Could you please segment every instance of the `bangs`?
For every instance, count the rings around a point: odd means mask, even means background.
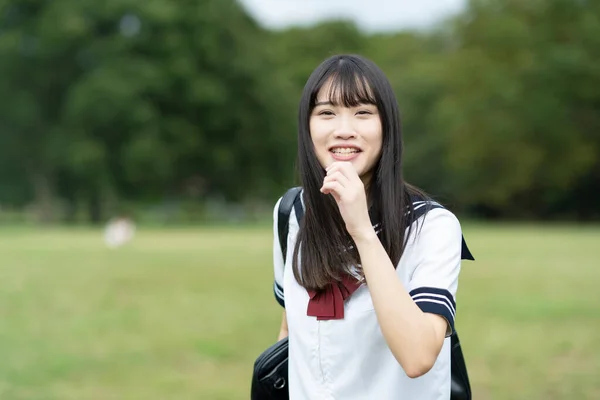
[[[364,75],[357,70],[353,70],[351,63],[345,62],[341,62],[337,70],[333,71],[322,79],[321,85],[318,85],[313,95],[311,107],[315,106],[318,94],[321,89],[325,88],[326,94],[326,99],[321,99],[331,102],[334,106],[355,107],[361,104],[377,104],[376,99],[371,86]]]

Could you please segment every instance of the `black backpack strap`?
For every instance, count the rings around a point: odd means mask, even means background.
[[[472,395],[471,386],[465,359],[457,332],[455,331],[451,337],[451,400],[472,400]]]
[[[298,221],[300,221],[304,213],[300,197],[301,187],[292,187],[283,196],[278,208],[278,232],[279,240],[284,262],[286,261],[287,247],[287,237],[289,229],[289,219],[292,207],[294,207]]]

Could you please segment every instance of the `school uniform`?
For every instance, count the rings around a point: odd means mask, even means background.
[[[309,308],[315,308],[314,297],[296,282],[292,269],[292,257],[299,227],[293,209],[290,216],[286,261],[284,266],[278,235],[274,234],[274,290],[277,301],[285,307],[289,332],[289,355],[288,374],[290,400],[362,400],[366,399],[387,400],[448,400],[450,396],[450,335],[453,329],[456,310],[455,300],[461,263],[461,248],[462,234],[459,222],[451,212],[443,208],[435,208],[415,222],[402,257],[396,269],[397,276],[416,303],[423,311],[442,315],[448,322],[447,336],[433,368],[421,377],[412,379],[407,376],[389,348],[381,332],[367,284],[362,283],[343,303],[343,319],[318,318],[308,312]],[[279,199],[274,210],[274,232],[277,231]],[[414,207],[426,206],[422,202]]]

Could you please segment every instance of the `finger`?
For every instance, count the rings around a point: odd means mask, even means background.
[[[335,171],[331,173],[330,173],[325,177],[324,182],[334,181],[338,181],[343,187],[348,187],[351,183],[349,179],[340,171]]]
[[[350,182],[356,182],[360,180],[360,178],[351,162],[337,162],[332,164],[328,170],[326,175],[330,175],[336,172],[343,174]]]
[[[335,198],[337,199],[341,198],[341,196],[344,190],[344,187],[337,181],[328,181],[330,182],[325,182],[321,188],[321,192],[325,194],[333,194],[337,197]]]
[[[332,163],[326,168],[327,173],[328,172],[331,172],[335,170],[339,170],[341,168],[345,165],[351,165],[351,163],[347,161],[336,161]]]
[[[326,175],[330,175],[335,172],[340,172],[346,175],[346,172],[352,170],[353,168],[350,162],[336,162],[332,164],[331,164],[327,170],[326,171]]]

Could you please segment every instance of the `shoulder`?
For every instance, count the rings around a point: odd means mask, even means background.
[[[429,229],[436,229],[449,230],[453,231],[460,230],[460,223],[456,215],[452,212],[446,208],[441,207],[437,207],[430,210],[424,215],[420,219],[423,226]]]
[[[437,207],[430,210],[413,222],[410,229],[409,243],[414,244],[438,247],[440,244],[462,240],[462,230],[460,222],[454,213],[447,209],[442,207]]]

